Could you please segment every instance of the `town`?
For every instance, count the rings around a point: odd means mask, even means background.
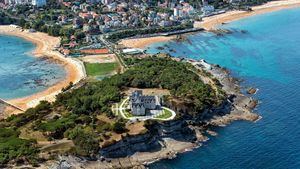
[[[115,0],[88,0],[84,1],[44,0],[0,0],[0,14],[2,13],[6,16],[1,19],[2,24],[15,23],[24,28],[33,31],[45,32],[53,36],[61,36],[61,41],[60,52],[67,56],[77,56],[89,54],[100,54],[112,52],[115,47],[114,43],[121,39],[137,36],[142,37],[162,35],[167,35],[192,31],[203,30],[194,28],[194,23],[201,20],[204,17],[222,13],[236,8],[243,9],[247,9],[247,5],[260,2],[245,2],[237,0],[222,1],[216,0],[217,1],[204,0],[200,1],[182,0],[168,0],[164,1],[150,0],[137,0],[133,1]],[[102,49],[92,51],[86,49]]]

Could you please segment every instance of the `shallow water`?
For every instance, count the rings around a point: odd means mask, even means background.
[[[0,98],[8,99],[17,98],[30,95],[44,90],[49,87],[56,83],[64,78],[66,74],[64,68],[60,65],[53,63],[46,59],[33,57],[31,53],[34,49],[35,45],[21,38],[9,36],[0,35]]]
[[[261,103],[256,111],[263,117],[259,122],[253,123],[242,121],[236,122],[224,128],[217,128],[218,136],[209,138],[211,139],[201,147],[191,152],[185,153],[172,160],[166,160],[152,164],[149,168],[156,169],[184,169],[215,168],[242,169],[253,168],[300,168],[300,72],[300,8],[284,10],[256,16],[240,20],[223,26],[234,31],[234,33],[223,36],[218,36],[208,33],[200,33],[195,35],[189,36],[189,42],[178,42],[160,43],[152,45],[148,51],[149,53],[168,52],[177,57],[186,56],[193,59],[204,59],[211,63],[215,63],[230,69],[235,76],[244,79],[243,86],[253,86],[259,88],[258,92],[254,97],[259,99]],[[166,46],[170,47],[163,50],[156,49],[157,46]],[[170,52],[169,49],[173,49],[177,52]],[[245,29],[246,33],[240,31]]]

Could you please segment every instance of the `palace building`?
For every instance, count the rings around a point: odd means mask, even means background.
[[[142,116],[146,115],[146,111],[149,110],[154,110],[159,109],[161,108],[160,99],[158,96],[154,96],[144,95],[143,94],[142,90],[137,90],[133,92],[129,99],[129,103],[132,114],[138,116]]]

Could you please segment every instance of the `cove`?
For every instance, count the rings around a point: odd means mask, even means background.
[[[31,95],[44,90],[53,85],[61,80],[65,77],[66,73],[64,69],[61,65],[54,63],[50,60],[44,57],[38,58],[32,56],[32,52],[36,46],[34,44],[21,38],[12,36],[0,35],[0,98],[5,99],[11,99],[23,97]]]

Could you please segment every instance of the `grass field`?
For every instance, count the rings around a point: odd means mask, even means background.
[[[164,109],[163,110],[163,114],[160,115],[155,118],[162,119],[166,119],[172,116],[172,112],[168,111],[170,110]]]
[[[130,110],[124,110],[124,112],[123,110],[124,114],[127,118],[134,117],[131,113],[131,112],[128,111]]]
[[[118,65],[117,63],[87,63],[85,62],[84,64],[86,69],[87,75],[90,76],[94,76],[105,75],[109,74],[117,69]]]

